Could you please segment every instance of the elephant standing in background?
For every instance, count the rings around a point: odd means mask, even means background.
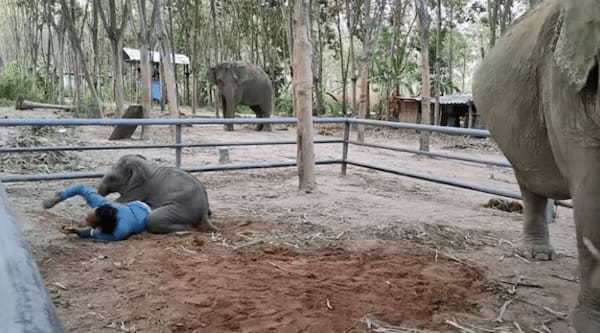
[[[239,104],[249,106],[255,113],[257,118],[269,118],[272,113],[274,93],[271,81],[268,75],[257,65],[238,62],[226,62],[209,69],[207,75],[210,82],[217,85],[219,89],[219,94],[222,100],[224,118],[235,118],[235,107]],[[270,124],[259,124],[257,130],[271,131]],[[229,131],[233,130],[233,124],[227,124],[224,128]]]
[[[178,168],[161,166],[148,160],[141,155],[124,155],[111,167],[110,171],[105,174],[97,188],[99,194],[103,196],[116,192],[121,195],[115,202],[125,203],[137,200],[144,202],[152,208],[148,221],[147,230],[152,233],[167,233],[186,230],[195,227],[212,231],[217,230],[209,221],[210,212],[207,194],[203,185],[192,175]]]
[[[581,282],[577,305],[573,312],[572,323],[578,333],[600,333],[600,260],[592,250],[600,246],[600,0],[546,0],[524,15],[497,43],[483,61],[475,77],[473,87],[475,105],[482,113],[495,140],[512,164],[524,201],[524,248],[532,257],[543,253],[551,259],[553,251],[549,238],[546,211],[548,199],[573,199]]]

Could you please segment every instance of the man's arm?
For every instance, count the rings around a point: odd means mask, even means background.
[[[104,233],[97,229],[89,228],[78,231],[78,236],[81,238],[87,238],[96,240],[101,241],[109,242],[110,241],[116,241],[120,240],[120,239],[113,235],[108,234]]]

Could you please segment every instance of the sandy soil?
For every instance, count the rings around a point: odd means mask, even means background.
[[[577,264],[572,210],[559,208],[557,221],[551,225],[552,241],[559,255],[554,261],[530,261],[513,255],[513,247],[520,242],[522,215],[482,207],[493,196],[350,166],[347,177],[339,176],[339,166],[318,166],[317,171],[318,190],[311,194],[297,192],[297,174],[294,168],[205,173],[196,175],[207,187],[216,225],[222,229],[218,234],[198,233],[162,236],[143,234],[124,242],[105,244],[76,240],[57,231],[62,224],[79,224],[87,208],[82,200],[74,199],[45,212],[41,207],[41,200],[74,181],[7,184],[9,195],[67,332],[369,332],[382,325],[419,328],[439,332],[460,332],[446,321],[480,332],[542,332],[568,332],[564,316],[573,305],[577,287],[576,274]],[[493,186],[517,191],[517,187],[511,170],[352,146],[349,155],[351,159],[399,169]],[[69,152],[59,156],[1,156],[0,174],[95,170],[105,169],[126,151]],[[184,128],[184,142],[221,142],[295,139],[295,128],[277,125],[272,133],[254,132],[250,126],[239,126],[235,132],[224,132],[221,126],[197,126]],[[431,149],[502,161],[503,157],[490,140],[434,135]],[[74,129],[57,129],[39,136],[42,144],[116,144],[107,140],[111,128],[83,127]],[[295,146],[229,147],[232,163],[295,160]],[[392,130],[370,130],[366,141],[413,148],[418,146],[416,134]],[[219,163],[217,150],[208,149],[184,149],[183,167]],[[0,117],[69,117],[62,112],[0,110]],[[139,152],[160,163],[173,164],[175,154],[169,150],[147,150]],[[317,158],[341,158],[341,145],[317,145]],[[0,144],[14,144],[23,129],[0,128]],[[341,136],[339,127],[321,124],[317,130],[321,139]],[[156,126],[151,142],[169,142],[168,128]],[[117,143],[141,143],[136,132],[133,139]],[[97,180],[83,180],[83,184],[95,185]],[[509,301],[500,320],[501,307]]]

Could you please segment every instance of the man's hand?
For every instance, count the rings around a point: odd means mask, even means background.
[[[78,234],[79,232],[80,231],[76,228],[64,225],[62,226],[61,227],[60,232],[64,233],[65,234]]]

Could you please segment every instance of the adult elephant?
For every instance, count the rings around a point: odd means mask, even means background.
[[[235,107],[239,104],[249,106],[255,113],[257,118],[269,118],[272,113],[272,108],[274,92],[271,81],[267,74],[257,65],[238,62],[226,62],[209,69],[207,75],[210,82],[217,85],[219,89],[219,94],[222,101],[224,118],[234,118],[235,114]],[[261,130],[270,131],[270,124],[259,124],[256,130]],[[224,128],[229,131],[233,130],[233,124],[228,124]]]
[[[138,200],[146,203],[153,209],[148,219],[147,230],[152,233],[167,233],[186,230],[195,227],[202,229],[217,230],[209,221],[210,212],[207,194],[203,185],[192,175],[178,168],[161,166],[148,160],[141,155],[124,155],[112,166],[109,172],[105,174],[97,188],[99,194],[104,196],[116,192],[121,196],[115,201],[123,203]]]
[[[530,11],[501,38],[483,61],[475,78],[473,86],[475,104],[482,113],[494,138],[513,166],[524,200],[524,248],[533,256],[545,253],[551,260],[553,251],[549,238],[549,233],[545,215],[548,199],[573,199],[581,280],[578,303],[573,313],[573,325],[578,333],[600,333],[600,280],[597,270],[599,262],[590,249],[600,247],[600,125],[600,75],[599,71],[600,53],[600,0],[546,0]]]

